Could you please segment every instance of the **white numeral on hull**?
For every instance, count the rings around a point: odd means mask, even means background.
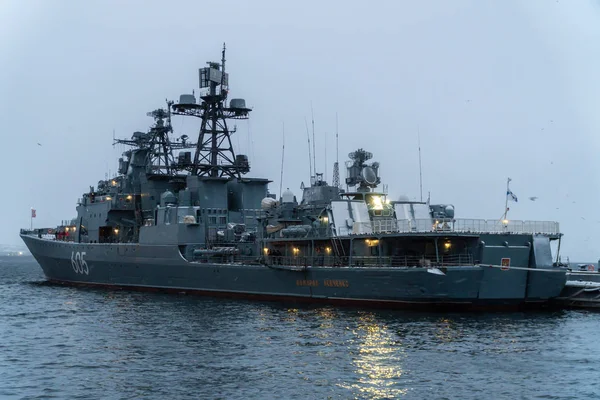
[[[86,252],[72,252],[71,258],[71,262],[73,269],[76,273],[82,274],[89,275],[89,269],[87,263],[84,259]]]

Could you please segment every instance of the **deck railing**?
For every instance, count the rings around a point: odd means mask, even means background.
[[[258,258],[254,257],[235,255],[220,255],[196,257],[194,261],[202,263],[260,263],[268,265],[281,266],[335,266],[342,267],[353,266],[376,267],[414,267],[429,268],[468,265],[475,265],[472,255],[468,254],[440,255],[438,259],[435,255],[419,256],[355,256],[351,257],[347,256],[324,255],[318,256],[266,256]]]
[[[430,219],[417,219],[415,220],[399,220],[394,226],[390,226],[389,220],[355,223],[353,233],[365,234],[376,233],[390,233],[394,232],[405,233],[414,232],[418,233],[437,232],[480,233],[546,234],[555,235],[560,233],[559,223],[552,221],[530,221],[512,220],[508,221],[475,219],[457,219],[446,221],[437,221]]]

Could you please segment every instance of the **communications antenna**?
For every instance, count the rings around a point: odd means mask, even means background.
[[[231,136],[236,130],[229,131],[227,124],[227,119],[247,120],[251,109],[247,107],[244,99],[238,98],[231,99],[228,107],[226,103],[229,90],[228,75],[225,71],[225,54],[226,48],[224,43],[223,48],[221,62],[207,62],[208,66],[199,70],[199,86],[201,90],[199,103],[197,103],[194,95],[181,95],[179,103],[172,105],[173,113],[177,115],[192,116],[202,120],[193,160],[185,168],[195,175],[211,177],[240,177],[250,171],[248,156],[235,153],[232,145]]]

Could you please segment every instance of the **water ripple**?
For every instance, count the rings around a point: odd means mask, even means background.
[[[434,398],[462,398],[568,399],[598,397],[600,389],[596,371],[600,356],[595,338],[600,314],[587,312],[488,314],[432,314],[311,306],[298,307],[292,304],[247,302],[186,296],[80,289],[50,285],[44,281],[38,266],[31,261],[0,265],[0,398],[13,399],[64,398],[81,399],[110,398],[120,399],[277,398],[296,399],[319,398],[345,399]]]

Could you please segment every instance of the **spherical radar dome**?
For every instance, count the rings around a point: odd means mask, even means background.
[[[293,203],[294,201],[294,197],[295,197],[292,191],[289,190],[289,188],[283,192],[282,195],[282,203]]]

